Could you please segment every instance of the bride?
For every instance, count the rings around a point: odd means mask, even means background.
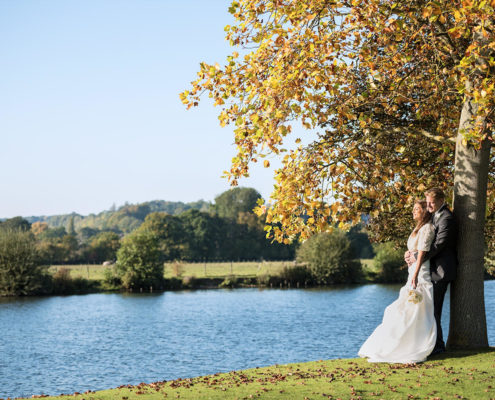
[[[418,252],[417,261],[408,267],[408,281],[400,290],[398,299],[388,306],[385,310],[382,323],[375,330],[362,346],[358,353],[360,357],[367,357],[369,362],[410,363],[424,362],[434,348],[436,340],[436,326],[433,309],[433,288],[430,275],[430,264],[429,260],[423,262],[426,253],[430,248],[436,232],[431,222],[431,215],[426,208],[426,201],[417,200],[413,208],[413,217],[416,225],[407,242],[408,250]]]

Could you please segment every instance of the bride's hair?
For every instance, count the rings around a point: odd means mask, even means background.
[[[415,205],[417,204],[421,207],[422,211],[422,215],[418,221],[416,226],[413,232],[413,236],[417,236],[416,235],[421,228],[423,226],[429,222],[431,221],[432,214],[428,211],[427,210],[427,205],[425,200],[421,200],[419,199],[415,201]]]

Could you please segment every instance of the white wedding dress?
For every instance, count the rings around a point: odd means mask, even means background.
[[[424,361],[434,348],[436,340],[436,325],[433,308],[433,288],[430,275],[430,264],[428,260],[421,265],[418,277],[418,283],[416,291],[412,290],[411,282],[416,266],[414,262],[408,269],[409,276],[406,284],[400,290],[398,299],[388,306],[385,310],[382,323],[378,326],[362,346],[358,353],[359,357],[367,357],[369,362],[408,363],[416,363]],[[422,227],[414,237],[411,233],[407,243],[409,251],[429,250],[435,234],[433,225],[429,223]]]

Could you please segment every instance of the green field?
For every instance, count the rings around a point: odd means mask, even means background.
[[[292,261],[269,261],[265,262],[243,262],[191,263],[165,263],[164,276],[167,278],[175,277],[218,278],[224,278],[227,276],[234,275],[240,277],[253,277],[264,274],[273,275],[277,274],[286,266],[295,265]],[[104,271],[110,267],[99,265],[65,265],[51,266],[49,270],[53,273],[62,268],[66,268],[70,270],[70,274],[72,278],[80,277],[92,280],[102,280],[104,277]]]
[[[295,261],[247,261],[245,262],[211,262],[191,263],[183,262],[165,263],[164,268],[164,278],[171,278],[175,277],[180,278],[189,277],[202,278],[224,278],[233,275],[240,278],[253,278],[260,275],[277,276],[286,267],[295,266]],[[82,265],[53,265],[48,270],[53,274],[63,268],[69,269],[71,278],[81,278],[100,281],[104,279],[104,271],[110,267],[105,266],[98,264],[87,264]],[[365,274],[365,278],[371,277],[374,272],[373,260],[360,260],[363,266],[363,270]]]
[[[482,351],[462,351],[450,352],[434,357],[425,363],[408,365],[396,364],[372,364],[362,359],[328,360],[251,369],[188,379],[179,379],[167,382],[143,383],[136,386],[127,386],[105,391],[46,398],[62,400],[104,400],[117,399],[121,400],[206,399],[335,399],[428,399],[432,400],[449,399],[495,399],[495,348]]]
[[[53,265],[49,267],[49,271],[53,274],[62,269],[69,269],[71,278],[76,278],[80,277],[92,280],[103,280],[104,276],[104,272],[108,267],[97,264],[85,264],[81,265]]]
[[[279,273],[284,267],[294,265],[294,262],[288,261],[269,261],[267,262],[232,262],[204,263],[187,263],[181,264],[167,263],[165,266],[165,277],[186,276],[193,276],[199,278],[209,277],[210,278],[223,278],[230,275],[234,275],[240,277],[255,277],[262,274],[275,275]]]

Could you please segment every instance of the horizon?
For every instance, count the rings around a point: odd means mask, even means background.
[[[214,200],[206,200],[201,198],[196,200],[191,201],[173,200],[159,199],[147,200],[140,202],[129,202],[127,201],[120,205],[115,204],[117,203],[112,204],[109,208],[103,209],[97,212],[93,212],[88,214],[82,214],[74,210],[70,212],[63,213],[49,214],[25,215],[16,215],[9,217],[0,216],[0,221],[4,221],[13,218],[20,217],[26,219],[26,218],[41,217],[50,217],[64,215],[72,215],[74,214],[83,217],[87,217],[93,215],[98,215],[104,212],[112,212],[112,208],[115,207],[115,211],[117,211],[124,207],[129,206],[141,204],[150,203],[155,201],[173,203],[191,204],[192,203],[203,202],[207,203],[211,205],[214,204]],[[237,186],[240,188],[246,188],[248,187],[242,186]],[[253,188],[251,189],[258,190]]]

